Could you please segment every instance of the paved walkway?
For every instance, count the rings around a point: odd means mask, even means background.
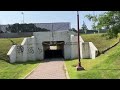
[[[59,58],[60,59],[53,59],[45,60],[44,62],[40,63],[38,67],[29,75],[25,78],[28,79],[66,79],[66,77],[64,67],[64,60]]]

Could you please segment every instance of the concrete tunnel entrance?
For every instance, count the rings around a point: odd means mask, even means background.
[[[43,43],[44,57],[44,59],[53,58],[64,58],[64,41],[46,41],[44,42]]]

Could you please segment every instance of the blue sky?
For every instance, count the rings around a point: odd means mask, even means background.
[[[22,12],[24,12],[24,22],[27,23],[45,23],[60,22],[70,22],[71,24],[71,28],[77,28],[77,12],[75,11],[0,11],[0,24],[9,24],[18,23],[22,23],[23,19],[23,17],[21,13]],[[83,22],[84,21],[89,29],[91,29],[92,22],[91,22],[86,18],[83,17],[88,14],[93,14],[93,11],[79,11],[80,19],[80,29]],[[98,15],[101,13],[106,12],[104,11],[94,11],[95,14]]]

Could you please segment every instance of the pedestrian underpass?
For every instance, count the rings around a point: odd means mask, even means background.
[[[43,43],[44,57],[44,59],[55,58],[64,58],[64,41],[46,41],[44,42]]]

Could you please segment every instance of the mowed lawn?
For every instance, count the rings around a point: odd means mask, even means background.
[[[12,46],[12,42],[9,40],[13,40],[16,44],[21,44],[21,43],[23,40],[23,38],[14,38],[4,39],[0,38],[0,59],[5,60],[7,59],[7,53],[8,51],[11,47]]]
[[[119,39],[118,37],[116,40],[116,38],[109,40],[107,40],[104,36],[103,38],[102,34],[84,34],[82,35],[81,35],[84,41],[87,42],[93,42],[95,46],[99,49],[100,52],[113,45],[120,40]],[[120,33],[119,36],[120,38]]]
[[[118,44],[118,45],[111,49],[107,52],[105,54],[101,54],[100,56],[95,59],[81,59],[81,62],[82,66],[86,69],[83,71],[78,71],[77,72],[76,67],[73,67],[78,64],[78,59],[72,60],[67,60],[65,61],[69,75],[71,79],[120,79],[120,44]],[[97,46],[101,46],[102,46],[101,44],[102,43],[106,43],[107,44],[107,40],[106,42],[103,42],[101,38],[101,42],[100,40],[99,43],[100,45]],[[111,41],[110,39],[108,42],[112,42],[110,43],[109,44],[109,45],[114,44],[113,41],[116,42],[118,40],[114,41],[115,40]],[[98,37],[102,38],[103,38],[104,37],[97,36],[99,37],[96,36],[95,38],[97,39]],[[87,37],[83,36],[86,38],[89,37],[90,36],[86,35]],[[106,45],[102,45],[104,46],[107,47],[109,46]],[[102,48],[100,47],[101,49],[102,51]],[[97,40],[96,42],[98,42]]]
[[[33,62],[20,63],[16,63],[12,64],[8,62],[7,57],[7,53],[10,48],[11,48],[12,44],[10,40],[6,39],[0,39],[0,79],[18,79],[23,78],[33,69],[39,64],[39,61]],[[17,44],[21,44],[21,43],[23,39],[24,38],[11,38],[11,40],[12,40]]]

